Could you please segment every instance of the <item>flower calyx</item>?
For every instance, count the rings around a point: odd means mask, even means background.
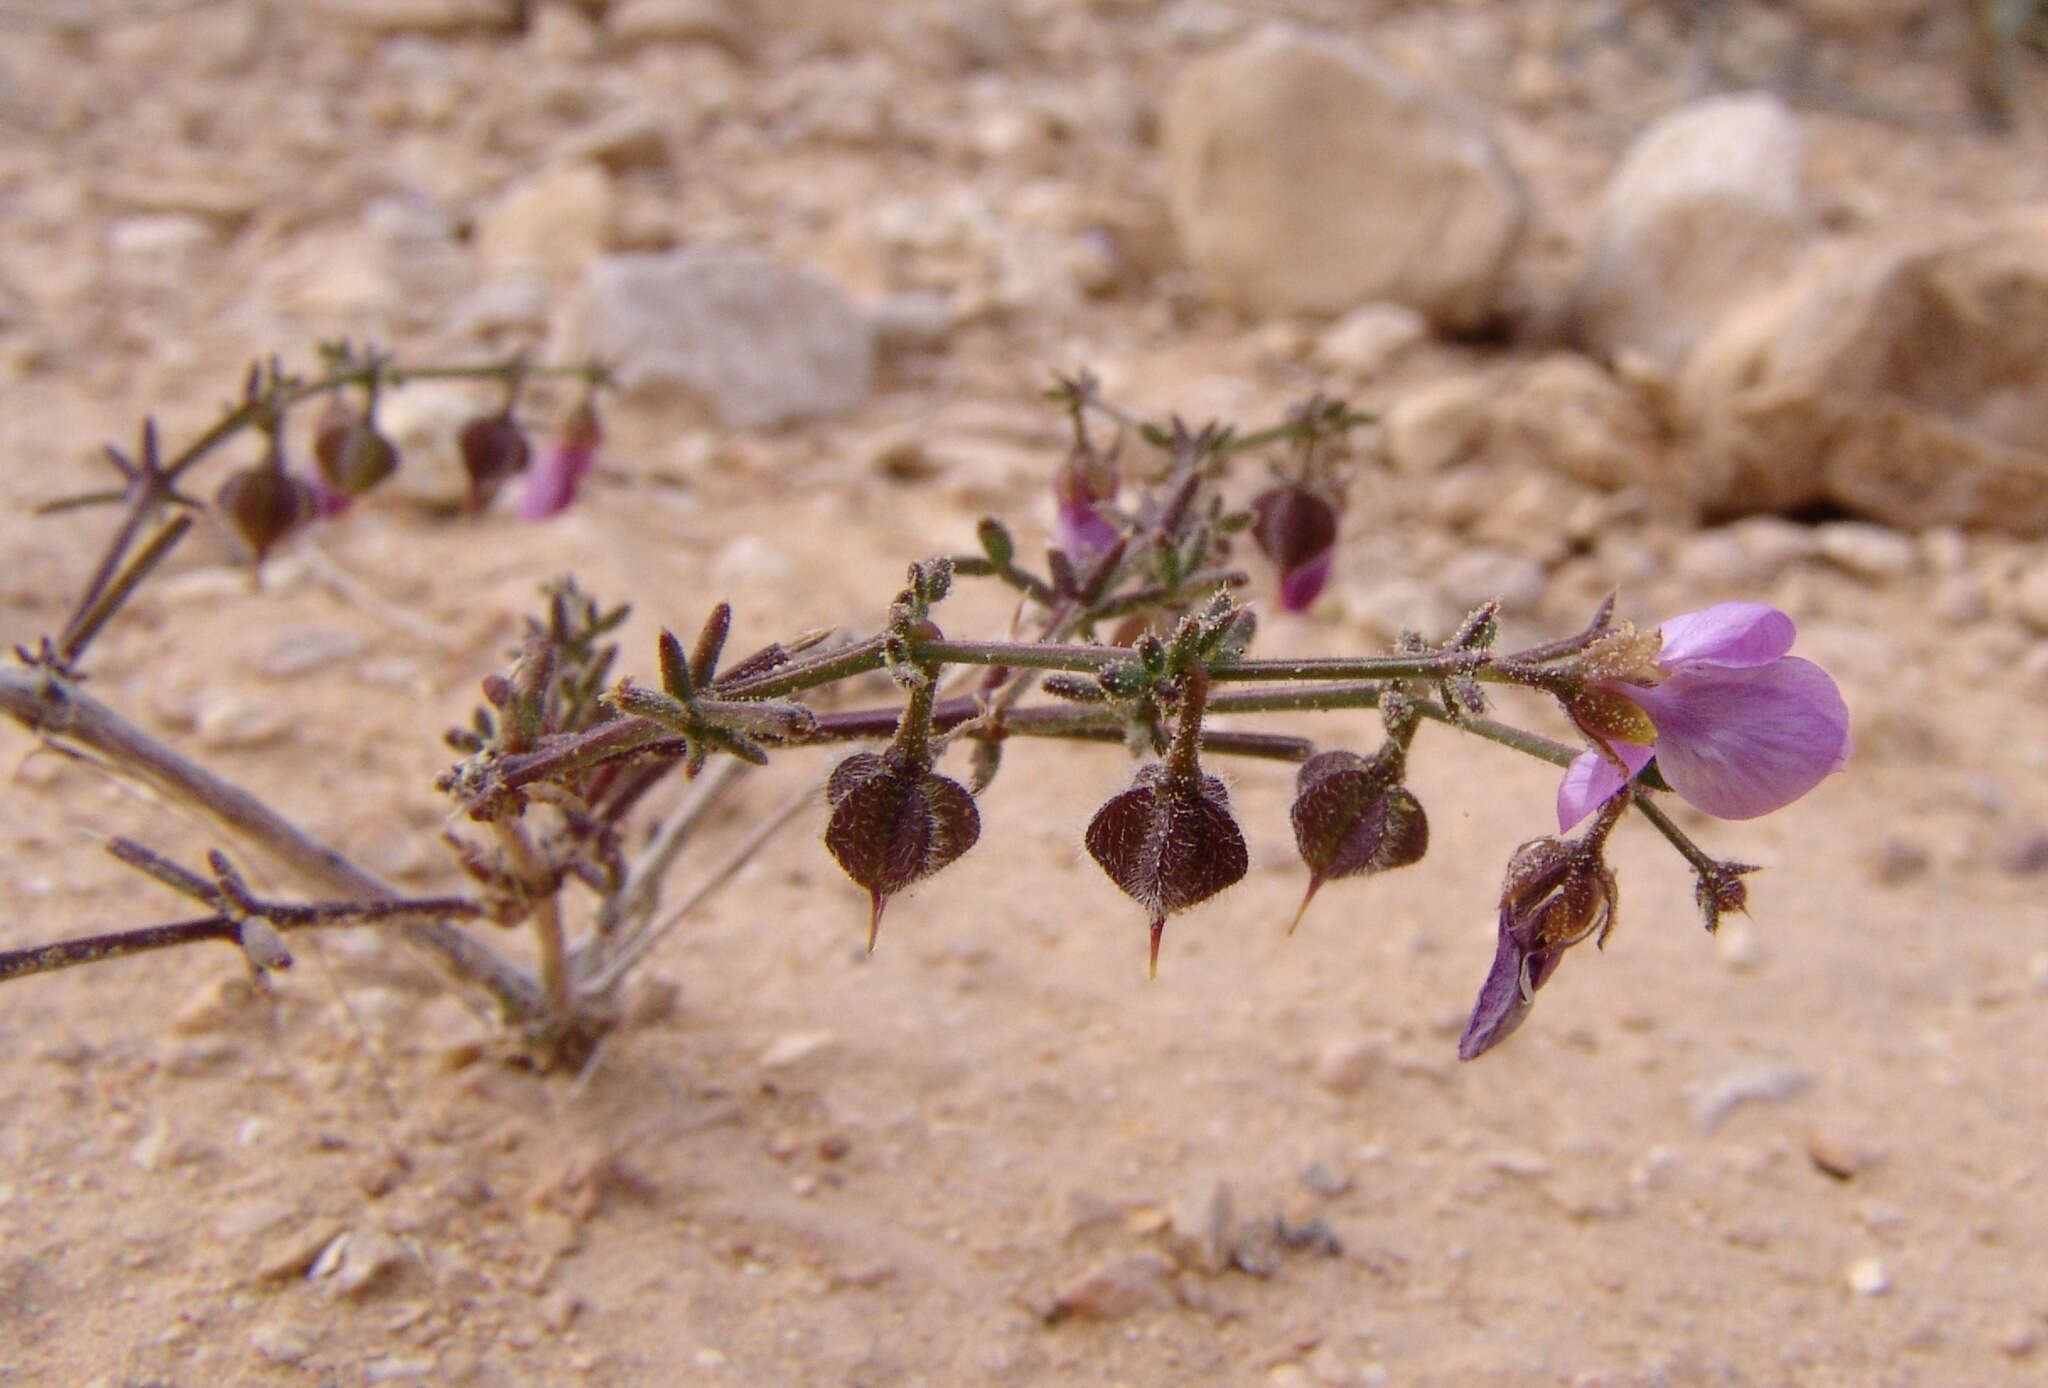
[[[1536,993],[1555,971],[1567,949],[1591,937],[1599,948],[1613,929],[1618,896],[1616,879],[1604,860],[1604,841],[1625,802],[1617,799],[1582,836],[1567,840],[1547,836],[1525,842],[1512,856],[1503,883],[1499,909],[1496,955],[1459,1044],[1460,1060],[1472,1060],[1506,1040],[1525,1021]]]

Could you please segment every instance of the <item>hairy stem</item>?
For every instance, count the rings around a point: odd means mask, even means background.
[[[303,831],[252,794],[172,751],[92,696],[48,670],[17,666],[0,669],[0,710],[43,738],[92,751],[120,772],[137,778],[174,802],[204,811],[242,840],[254,844],[308,880],[348,897],[397,900],[403,893]],[[459,980],[485,988],[508,1017],[522,1020],[542,1014],[543,999],[532,978],[483,944],[446,921],[422,921],[399,926],[401,934]]]

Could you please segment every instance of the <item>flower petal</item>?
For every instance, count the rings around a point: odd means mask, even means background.
[[[1471,1017],[1459,1043],[1460,1061],[1472,1060],[1503,1041],[1518,1028],[1530,1010],[1532,1000],[1522,992],[1522,974],[1527,955],[1509,936],[1503,912],[1503,926],[1500,932],[1494,961],[1478,995]]]
[[[1731,602],[1670,618],[1659,626],[1664,641],[1656,663],[1670,673],[1689,666],[1744,668],[1764,666],[1786,655],[1795,640],[1796,627],[1789,615],[1766,604]]]
[[[1792,803],[1845,764],[1852,749],[1847,708],[1833,680],[1821,668],[1800,658],[1784,658],[1754,670],[1706,666],[1680,670],[1661,686],[1630,691],[1658,725],[1657,759],[1662,775],[1682,797],[1708,814],[1727,819],[1750,819]]]
[[[1622,773],[1609,758],[1596,749],[1589,749],[1571,763],[1558,789],[1557,806],[1560,832],[1568,831],[1624,787]],[[1655,747],[1616,742],[1608,745],[1628,764],[1631,780],[1658,753]]]
[[[1283,573],[1280,586],[1280,601],[1283,612],[1298,613],[1306,611],[1325,587],[1331,571],[1333,550],[1325,549],[1302,564]]]
[[[551,450],[541,464],[529,471],[519,507],[521,518],[533,522],[546,520],[566,509],[574,502],[581,482],[595,458],[592,452],[564,445]]]
[[[1057,510],[1052,533],[1053,544],[1064,551],[1076,569],[1085,573],[1119,538],[1118,528],[1089,501],[1062,499]]]

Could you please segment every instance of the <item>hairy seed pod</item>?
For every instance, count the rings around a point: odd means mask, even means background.
[[[1208,899],[1239,881],[1248,869],[1247,847],[1231,812],[1226,788],[1219,778],[1202,774],[1174,776],[1158,763],[1141,768],[1131,788],[1110,799],[1095,813],[1084,838],[1090,853],[1115,884],[1150,914],[1150,974],[1156,976],[1158,952],[1166,916]]]
[[[1326,882],[1353,875],[1381,872],[1418,862],[1428,850],[1428,822],[1420,803],[1400,781],[1404,758],[1390,747],[1369,759],[1345,750],[1320,753],[1301,766],[1291,817],[1299,851],[1312,876],[1289,933],[1295,929],[1317,891]]]
[[[216,504],[236,538],[247,548],[258,566],[276,544],[309,520],[316,514],[316,501],[311,486],[272,462],[262,462],[229,475],[217,493]]]
[[[465,472],[469,480],[470,508],[477,511],[487,505],[508,478],[525,470],[530,460],[530,446],[524,433],[513,420],[508,410],[471,419],[461,429],[458,442]]]
[[[867,948],[872,953],[888,898],[948,865],[974,845],[980,833],[979,813],[968,790],[948,777],[904,765],[903,758],[863,751],[846,758],[833,771],[826,790],[832,811],[825,835],[827,847],[849,877],[869,891],[872,906]]]
[[[321,479],[338,495],[351,498],[362,495],[395,472],[400,461],[395,446],[379,432],[368,418],[354,413],[337,397],[331,399],[317,426],[312,453]]]

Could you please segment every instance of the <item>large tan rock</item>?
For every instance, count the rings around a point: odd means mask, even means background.
[[[1476,327],[1497,309],[1500,283],[1526,218],[1526,193],[1486,127],[1429,90],[1341,40],[1277,25],[1189,66],[1164,105],[1162,130],[1172,219],[1188,261],[1218,298],[1252,312],[1337,314],[1375,298],[1405,303],[1452,330]]]
[[[1590,245],[1567,309],[1578,344],[1609,359],[1631,349],[1644,354],[1673,371],[1726,308],[1747,293],[1781,278],[1802,251],[1809,223],[1803,188],[1801,136],[1796,121],[1780,100],[1767,94],[1740,94],[1700,99],[1661,118],[1636,138],[1604,189],[1595,215]]]
[[[1781,511],[1825,502],[1905,530],[1944,525],[1992,528],[2030,536],[2048,534],[2048,206],[1963,229],[1883,242],[1852,242],[1816,252],[1784,285],[1748,299],[1698,346],[1679,384],[1679,411],[1690,445],[1699,500],[1712,513]]]

